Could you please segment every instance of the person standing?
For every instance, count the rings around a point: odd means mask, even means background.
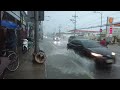
[[[107,43],[105,39],[101,40],[100,43],[101,45],[106,47],[107,45]]]

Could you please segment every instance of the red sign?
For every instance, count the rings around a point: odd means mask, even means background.
[[[108,34],[112,34],[112,27],[110,27],[110,33]]]

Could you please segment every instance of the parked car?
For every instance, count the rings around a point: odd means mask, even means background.
[[[79,54],[85,56],[89,58],[92,58],[95,62],[95,63],[100,65],[103,64],[101,65],[106,64],[104,65],[108,64],[107,65],[109,64],[110,65],[114,63],[115,63],[116,59],[115,58],[115,53],[110,51],[109,49],[105,47],[100,45],[100,44],[93,40],[82,39],[76,40],[78,39],[74,39],[74,40],[68,43],[67,46],[68,49],[72,49]]]

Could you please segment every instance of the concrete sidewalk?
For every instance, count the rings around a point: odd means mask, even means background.
[[[34,48],[31,48],[30,51],[25,54],[22,54],[19,56],[20,64],[19,68],[14,72],[6,72],[5,77],[5,79],[44,79],[45,77],[45,64],[41,64],[43,65],[34,63],[32,61],[33,56],[32,58],[32,54],[34,50]]]

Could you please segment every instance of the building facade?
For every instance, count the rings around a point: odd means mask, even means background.
[[[26,15],[25,11],[0,11],[0,16],[1,18],[0,19],[3,20],[10,21],[18,25],[20,28],[17,30],[16,30],[18,45],[22,44],[21,43],[21,39],[27,36],[27,32],[26,34],[27,30],[27,26],[28,28],[27,23],[27,13]],[[23,37],[23,35],[24,35],[24,36]]]

